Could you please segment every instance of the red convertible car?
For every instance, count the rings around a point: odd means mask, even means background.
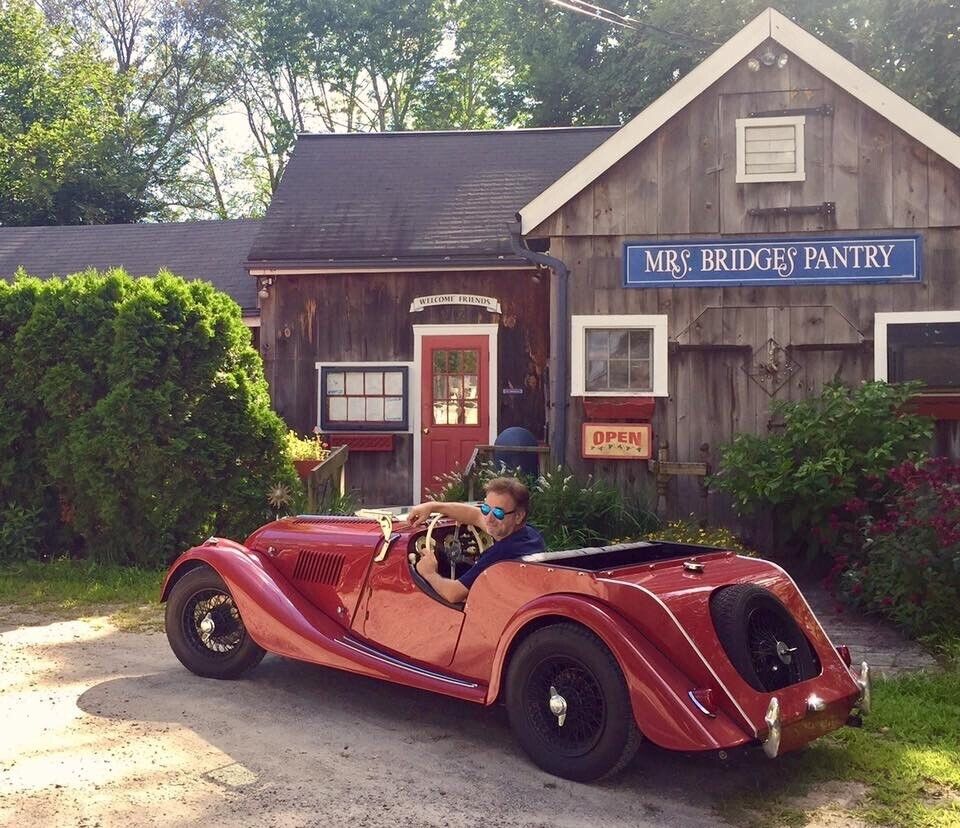
[[[304,516],[283,518],[258,529],[242,544],[214,537],[182,554],[172,565],[163,588],[167,635],[174,653],[189,670],[206,677],[233,678],[255,666],[266,652],[375,677],[487,705],[504,702],[517,739],[535,763],[550,773],[582,782],[617,772],[632,758],[642,738],[671,750],[721,752],[756,744],[773,758],[846,724],[857,724],[870,705],[870,675],[865,663],[854,673],[846,646],[834,647],[791,578],[777,564],[717,548],[654,541],[535,554],[493,565],[478,578],[464,604],[448,604],[416,573],[413,563],[427,545],[435,549],[443,572],[460,573],[490,540],[472,528],[436,517],[416,530],[388,512],[363,511],[354,516]]]

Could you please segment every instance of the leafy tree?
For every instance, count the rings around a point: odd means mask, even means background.
[[[448,20],[446,26],[446,42],[452,45],[449,55],[436,58],[432,72],[425,79],[414,107],[414,126],[418,129],[481,129],[502,128],[519,119],[523,101],[512,79],[508,53],[509,41],[502,0],[480,4],[463,0],[453,0],[448,7]]]
[[[150,203],[156,217],[176,216],[179,207],[194,210],[201,206],[206,212],[223,213],[227,202],[221,181],[205,181],[212,169],[203,162],[210,147],[208,139],[216,130],[209,123],[229,97],[230,65],[222,56],[222,44],[235,12],[231,0],[43,0],[47,17],[62,24],[77,43],[91,44],[103,54],[111,55],[111,64],[123,93],[116,106],[121,125],[122,151],[138,175],[131,196]],[[223,199],[216,201],[218,188]]]
[[[143,196],[140,176],[126,155],[119,106],[123,87],[107,65],[86,46],[72,44],[64,30],[48,26],[39,10],[23,0],[13,0],[0,8],[0,225],[97,223],[133,221],[145,216],[150,206]]]
[[[636,29],[624,29],[552,6],[545,10],[538,1],[505,5],[516,84],[531,103],[529,124],[544,126],[621,122],[635,115],[769,5],[768,0],[730,0],[726,2],[658,0],[641,3],[632,0],[604,5],[637,21]],[[920,108],[954,130],[960,130],[960,5],[927,0],[785,0],[777,5],[782,12]]]

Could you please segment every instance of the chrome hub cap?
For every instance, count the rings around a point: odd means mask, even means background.
[[[549,708],[551,712],[558,720],[558,726],[562,727],[566,718],[567,710],[567,703],[563,696],[559,695],[555,687],[551,685],[550,689]]]
[[[792,648],[782,641],[778,641],[776,645],[776,653],[781,662],[786,665],[792,664],[792,654],[796,651],[797,647]]]
[[[206,640],[215,632],[215,624],[210,613],[207,613],[198,625],[201,633],[201,637]]]

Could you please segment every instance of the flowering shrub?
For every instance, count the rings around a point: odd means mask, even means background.
[[[878,613],[901,625],[913,635],[960,632],[960,516],[960,466],[944,457],[918,464],[907,461],[890,471],[885,480],[874,480],[870,491],[884,495],[877,501],[853,497],[830,517],[843,552],[836,556],[827,582],[846,602],[865,611]]]
[[[721,449],[721,472],[710,480],[710,485],[731,495],[740,513],[763,509],[772,512],[782,551],[805,551],[810,559],[821,558],[832,550],[832,539],[820,533],[833,511],[852,498],[868,498],[872,481],[908,458],[915,460],[924,454],[932,434],[932,419],[906,413],[903,407],[918,388],[917,383],[899,385],[868,381],[853,389],[836,383],[826,386],[820,396],[793,402],[773,402],[772,415],[783,420],[783,428],[765,437],[742,433]]]
[[[745,546],[739,538],[729,529],[722,527],[701,527],[694,518],[673,521],[646,535],[646,539],[720,547],[731,550],[746,556],[756,557],[757,553]]]

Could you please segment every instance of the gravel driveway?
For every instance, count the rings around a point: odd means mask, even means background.
[[[613,826],[714,826],[722,824],[712,809],[730,791],[774,783],[789,771],[789,756],[773,764],[759,755],[725,765],[711,759],[679,756],[646,745],[626,772],[609,782],[588,786],[550,777],[533,766],[514,744],[502,708],[487,710],[463,702],[271,656],[242,681],[222,682],[194,677],[175,660],[162,633],[119,633],[105,617],[55,620],[0,609],[0,824],[27,826],[168,826],[210,823],[234,826]]]

